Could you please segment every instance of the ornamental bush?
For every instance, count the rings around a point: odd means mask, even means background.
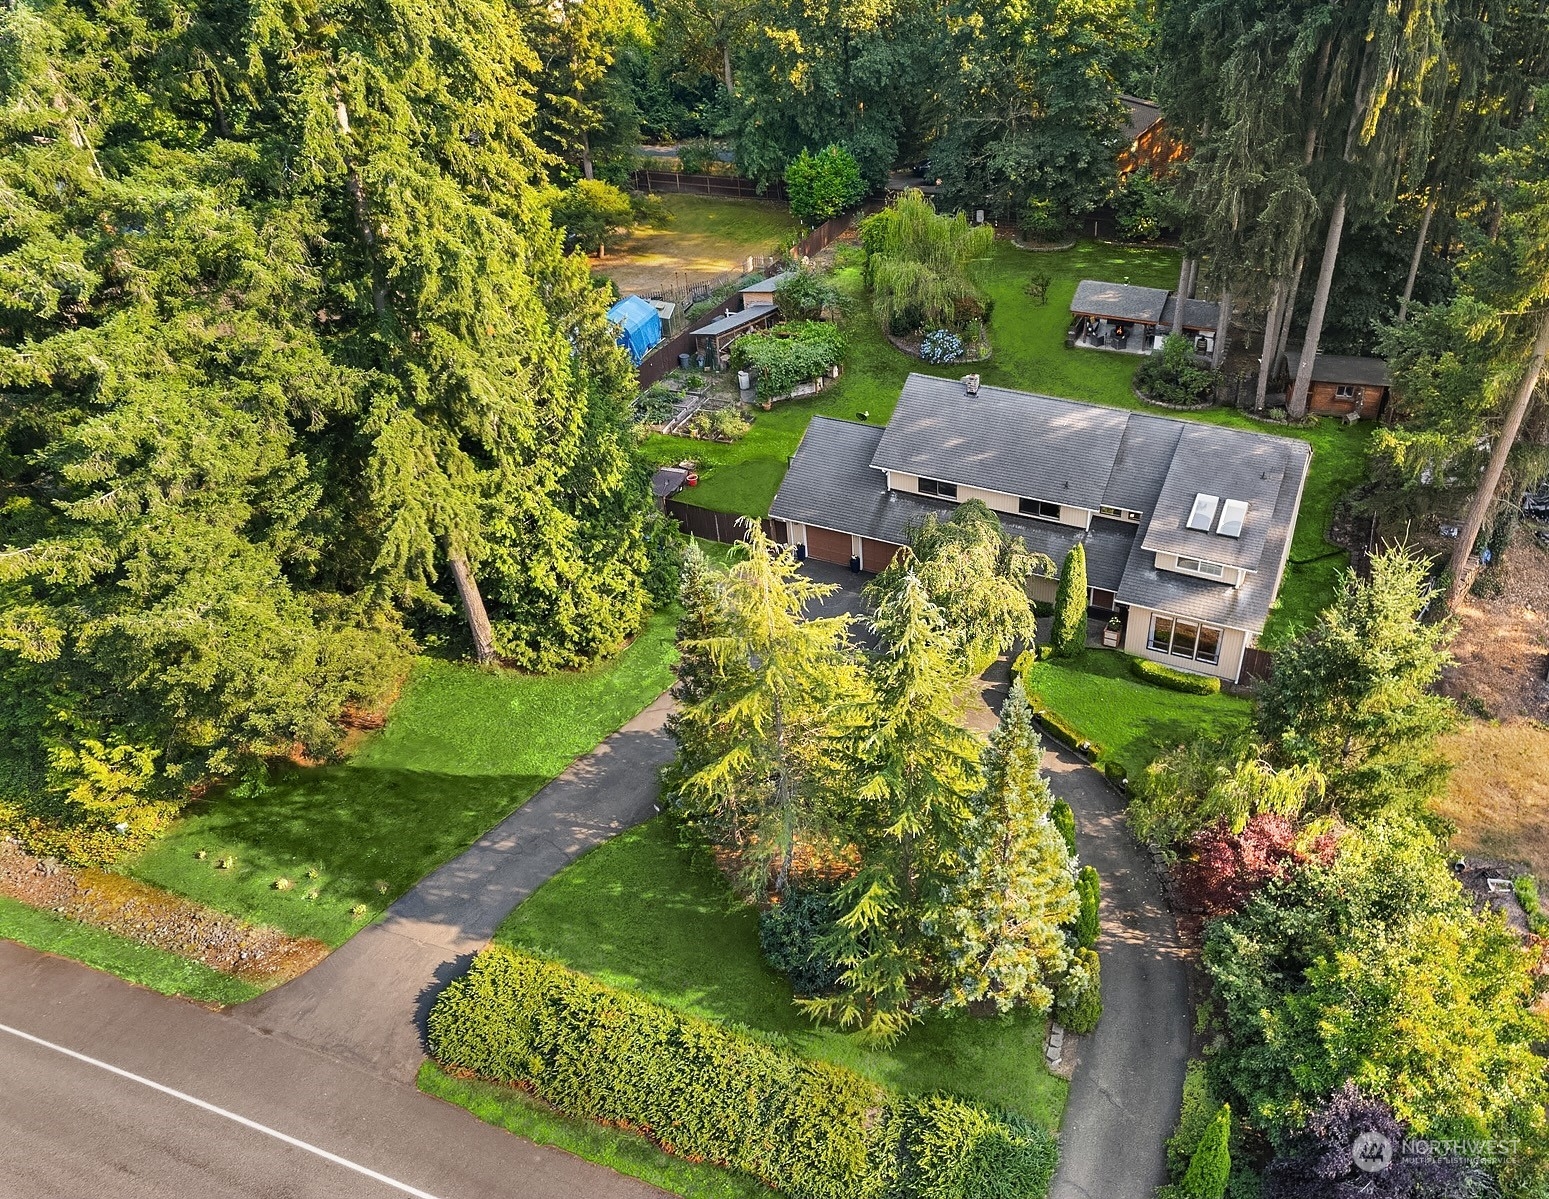
[[[1066,1029],[1079,1035],[1086,1035],[1095,1030],[1101,1018],[1102,1008],[1099,959],[1095,950],[1088,948],[1077,948],[1073,956],[1075,961],[1070,978],[1062,989],[1054,1010],[1054,1019]]]
[[[830,145],[815,154],[804,150],[787,166],[784,176],[791,213],[799,220],[809,225],[819,225],[854,207],[867,193],[855,156],[842,146]]]
[[[1218,677],[1202,675],[1179,670],[1151,660],[1137,657],[1131,660],[1131,673],[1142,681],[1171,690],[1188,694],[1203,695],[1219,694],[1222,682]]]
[[[937,328],[927,333],[921,341],[920,356],[922,360],[935,364],[944,364],[957,361],[962,358],[964,351],[964,341],[951,331]]]
[[[1194,1151],[1180,1188],[1187,1199],[1223,1199],[1230,1177],[1230,1107],[1224,1103],[1216,1113]]]
[[[944,1096],[904,1097],[845,1068],[800,1057],[763,1038],[694,1018],[630,992],[614,989],[561,965],[495,945],[477,956],[468,974],[447,987],[429,1017],[429,1043],[437,1060],[496,1082],[520,1086],[567,1114],[641,1131],[668,1152],[741,1170],[796,1199],[879,1199],[910,1195],[928,1199],[1043,1199],[1058,1154],[1052,1135],[1017,1118],[990,1113]]]
[[[1051,818],[1063,837],[1071,856],[1077,855],[1076,832],[1076,824],[1073,811],[1068,803],[1062,799],[1057,799],[1051,809]]]
[[[1086,949],[1095,949],[1100,932],[1100,919],[1099,914],[1101,887],[1099,873],[1094,867],[1087,865],[1082,868],[1077,878],[1076,887],[1080,902],[1080,909],[1075,928],[1078,945]]]
[[[839,914],[834,901],[835,885],[789,886],[781,900],[762,912],[759,919],[759,939],[764,958],[776,969],[786,974],[796,996],[816,996],[832,991],[842,970],[822,948],[824,939],[832,933]]]
[[[1088,588],[1084,546],[1078,542],[1067,552],[1060,573],[1056,595],[1051,640],[1056,655],[1060,657],[1076,657],[1086,647]]]
[[[1135,387],[1145,395],[1161,403],[1185,406],[1200,405],[1214,400],[1220,379],[1219,373],[1200,365],[1196,357],[1192,340],[1180,334],[1167,336],[1160,352],[1149,355],[1138,367],[1134,379]]]

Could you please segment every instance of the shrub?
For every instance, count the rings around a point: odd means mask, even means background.
[[[769,964],[787,976],[795,993],[800,996],[817,996],[831,991],[837,983],[842,970],[822,949],[824,939],[832,933],[838,917],[834,901],[835,886],[790,886],[781,900],[760,914],[759,923],[760,948]]]
[[[1513,892],[1527,919],[1530,931],[1541,934],[1549,927],[1549,921],[1542,912],[1539,891],[1535,877],[1529,873],[1515,877],[1512,886]]]
[[[787,167],[784,175],[791,212],[799,220],[812,225],[821,224],[854,207],[867,193],[856,159],[847,149],[837,145],[830,145],[815,154],[804,149]]]
[[[1127,783],[1127,771],[1122,763],[1115,761],[1110,761],[1103,764],[1102,770],[1106,778],[1117,787],[1123,788]]]
[[[1103,756],[1103,747],[1085,737],[1057,713],[1041,708],[1041,702],[1035,702],[1035,713],[1039,721],[1055,739],[1067,747],[1095,758]]]
[[[1079,1035],[1085,1035],[1094,1031],[1100,1021],[1102,1010],[1099,957],[1093,949],[1077,948],[1074,954],[1075,961],[1067,981],[1062,987],[1054,1011],[1054,1019],[1068,1030]]]
[[[1171,690],[1188,694],[1203,695],[1219,694],[1222,682],[1218,677],[1202,675],[1179,670],[1151,660],[1137,657],[1132,659],[1130,665],[1131,673],[1140,680]]]
[[[1156,178],[1146,171],[1136,171],[1126,178],[1112,196],[1119,239],[1127,241],[1149,241],[1159,237],[1168,223],[1166,208],[1166,194]]]
[[[1041,272],[1035,272],[1029,276],[1023,290],[1035,304],[1041,307],[1046,301],[1047,291],[1052,279],[1049,274]]]
[[[1084,545],[1078,542],[1067,552],[1060,572],[1050,641],[1059,657],[1073,657],[1081,653],[1086,646],[1088,591]]]
[[[678,153],[679,168],[682,173],[691,174],[705,174],[719,161],[717,148],[714,142],[701,138],[680,145]]]
[[[938,328],[927,333],[921,341],[920,356],[922,360],[935,364],[943,364],[958,361],[964,354],[964,344],[962,339],[948,330]]]
[[[1077,854],[1076,831],[1076,824],[1073,811],[1068,803],[1062,799],[1057,799],[1051,809],[1051,818],[1065,841],[1069,852],[1073,856]]]
[[[907,1099],[843,1067],[804,1059],[754,1035],[699,1020],[635,994],[608,987],[568,968],[497,946],[478,954],[469,973],[446,988],[429,1016],[429,1041],[438,1060],[493,1081],[521,1086],[567,1114],[642,1131],[669,1152],[736,1168],[797,1199],[871,1199],[906,1194],[939,1199],[1040,1199],[1046,1192],[1056,1153],[1052,1136],[1040,1129],[939,1096]]]
[[[843,296],[830,278],[813,270],[803,269],[794,273],[777,288],[774,294],[775,303],[782,319],[788,321],[821,319],[826,312],[840,310],[843,306]]]
[[[1204,1062],[1192,1059],[1187,1065],[1179,1120],[1175,1130],[1166,1143],[1169,1177],[1179,1181],[1187,1169],[1196,1149],[1216,1114],[1219,1104],[1211,1087]]]
[[[586,253],[596,253],[616,229],[628,229],[635,220],[635,211],[629,196],[622,190],[604,181],[582,179],[565,189],[552,194],[549,203],[552,224],[566,230]]]
[[[794,322],[767,333],[746,334],[732,343],[733,364],[740,369],[751,368],[757,370],[757,394],[766,398],[788,392],[798,384],[824,374],[843,359],[844,344],[843,337],[835,326],[821,322]]]
[[[1223,1199],[1230,1176],[1230,1107],[1224,1103],[1215,1114],[1194,1151],[1181,1185],[1182,1193],[1192,1199]]]
[[[1170,335],[1165,340],[1161,351],[1148,356],[1137,369],[1134,380],[1136,388],[1144,394],[1162,403],[1189,406],[1201,404],[1214,400],[1220,379],[1219,373],[1198,364],[1192,342],[1184,335]]]
[[[1041,242],[1055,242],[1062,236],[1068,225],[1067,216],[1053,201],[1038,197],[1031,197],[1024,208],[1019,223],[1019,230],[1025,239]]]
[[[715,411],[710,415],[709,428],[711,436],[717,439],[730,442],[738,440],[750,430],[751,424],[734,408],[723,408]]]
[[[1080,903],[1075,929],[1078,946],[1094,950],[1100,933],[1100,906],[1101,884],[1098,872],[1093,866],[1087,865],[1080,870],[1076,882],[1076,888]]]
[[[1037,616],[1046,618],[1053,616],[1055,609],[1053,602],[1041,601],[1034,601],[1034,610]]]
[[[1024,676],[1029,668],[1038,660],[1035,648],[1021,651],[1014,660],[1011,666],[1011,672],[1013,679]]]
[[[1300,845],[1298,827],[1291,819],[1277,813],[1263,812],[1253,815],[1238,834],[1224,821],[1194,837],[1190,844],[1191,854],[1175,867],[1180,890],[1190,905],[1211,918],[1237,911],[1266,884],[1285,878],[1290,870],[1312,859],[1328,865],[1337,851],[1337,838],[1330,832],[1311,840],[1305,848]]]

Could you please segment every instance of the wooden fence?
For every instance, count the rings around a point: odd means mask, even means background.
[[[730,544],[743,540],[743,531],[738,523],[744,518],[738,514],[717,512],[671,498],[665,502],[666,513],[677,521],[688,535],[701,539]],[[785,522],[766,517],[759,520],[765,535],[774,541],[783,543],[788,535]]]
[[[1256,648],[1246,648],[1244,652],[1241,673],[1239,682],[1244,685],[1268,679],[1273,670],[1273,656],[1272,652]]]
[[[834,218],[810,231],[792,247],[792,256],[798,260],[816,254],[841,236],[850,228],[856,214],[848,213]]]
[[[719,198],[746,199],[759,199],[783,201],[787,198],[784,182],[774,181],[760,191],[755,181],[735,176],[692,174],[644,169],[634,172],[631,177],[632,186],[637,190],[652,193],[672,193],[693,194]]]

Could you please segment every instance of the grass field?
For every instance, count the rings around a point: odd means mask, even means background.
[[[125,867],[129,874],[233,914],[338,945],[437,865],[457,854],[670,686],[675,617],[660,614],[617,659],[582,672],[542,676],[490,671],[429,659],[420,661],[386,728],[343,765],[285,769],[259,790],[226,789],[191,807],[170,833]],[[292,889],[275,889],[280,877],[294,881]],[[228,854],[235,862],[228,870],[217,865]]]
[[[996,303],[991,322],[993,359],[974,367],[987,383],[1127,408],[1159,412],[1136,398],[1130,387],[1137,357],[1066,348],[1063,340],[1075,285],[1084,277],[1162,287],[1176,285],[1178,254],[1172,250],[1121,247],[1085,240],[1069,251],[1036,255],[999,240],[982,269],[983,282]],[[730,445],[654,435],[647,441],[647,453],[659,465],[690,457],[702,462],[699,485],[688,498],[695,504],[721,511],[765,515],[808,422],[817,414],[853,419],[864,411],[872,423],[886,423],[910,370],[956,378],[965,372],[964,366],[931,367],[894,349],[872,319],[857,266],[849,265],[835,273],[854,306],[846,327],[848,346],[844,375],[834,387],[811,400],[790,401],[757,415],[749,435]],[[1348,559],[1324,538],[1338,498],[1362,481],[1368,428],[1347,429],[1331,420],[1305,430],[1267,426],[1225,408],[1190,414],[1191,419],[1302,438],[1314,446],[1314,458],[1280,599],[1260,642],[1270,647],[1294,628],[1307,625],[1331,597],[1334,581]],[[1044,304],[1038,305],[1025,293],[1026,282],[1035,271],[1052,277]]]
[[[37,950],[67,957],[164,994],[186,996],[200,1001],[225,1005],[239,1003],[260,993],[257,987],[173,953],[147,946],[111,932],[81,924],[5,897],[0,897],[0,939],[11,940]]]
[[[1053,1130],[1058,1128],[1068,1085],[1041,1065],[1045,1019],[1032,1015],[982,1020],[965,1016],[929,1018],[890,1049],[868,1048],[852,1035],[818,1027],[794,1007],[786,979],[766,966],[758,948],[756,910],[738,901],[707,856],[681,847],[667,818],[662,817],[602,845],[552,879],[507,917],[495,939],[553,957],[611,984],[631,988],[696,1015],[778,1034],[799,1053],[844,1065],[908,1093],[944,1089],[980,1103],[1019,1111]]]
[[[1455,767],[1446,793],[1435,805],[1436,812],[1458,826],[1452,847],[1464,853],[1502,859],[1527,867],[1549,890],[1549,770],[1549,725],[1525,720],[1501,722],[1469,721],[1441,743]]]
[[[1129,672],[1130,657],[1114,650],[1089,649],[1071,660],[1052,659],[1031,665],[1025,676],[1025,685],[1080,733],[1103,748],[1104,759],[1121,762],[1130,778],[1136,778],[1157,755],[1179,744],[1203,740],[1218,743],[1246,727],[1252,713],[1249,700],[1229,695],[1198,696],[1176,692],[1138,681]]]
[[[550,1145],[687,1199],[778,1199],[778,1194],[740,1173],[668,1155],[642,1136],[562,1114],[516,1089],[450,1075],[429,1061],[421,1067],[417,1080],[418,1089],[465,1109],[483,1121],[541,1145]]]
[[[593,271],[613,279],[622,294],[635,293],[647,295],[684,289],[689,283],[707,280],[742,268],[747,257],[773,255],[781,241],[796,232],[796,223],[783,204],[762,201],[718,199],[687,195],[659,195],[667,219],[640,225],[617,245],[606,246],[606,257],[592,260]]]

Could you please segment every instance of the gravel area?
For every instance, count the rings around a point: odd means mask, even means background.
[[[326,957],[329,949],[320,941],[290,937],[276,929],[253,925],[130,878],[100,870],[75,868],[27,854],[10,838],[0,841],[0,894],[163,950],[176,953],[259,986],[274,986],[302,973]]]

